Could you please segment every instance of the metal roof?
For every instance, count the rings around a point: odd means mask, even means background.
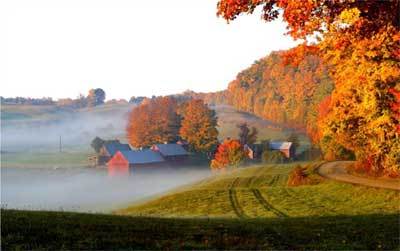
[[[153,151],[149,149],[144,149],[146,150],[131,151],[133,150],[127,151],[120,151],[123,156],[128,160],[129,164],[141,164],[154,163],[161,162],[165,161],[163,157],[157,152]]]
[[[284,141],[280,142],[276,141],[277,142],[270,142],[270,144],[269,145],[272,150],[279,150],[290,149],[291,145],[292,147],[292,142],[288,142]]]
[[[183,145],[175,144],[156,144],[155,146],[157,147],[160,153],[164,156],[179,156],[188,155],[188,152],[181,146]]]
[[[112,156],[114,156],[115,155],[117,151],[127,151],[131,150],[130,146],[127,144],[122,144],[118,142],[111,142],[109,143],[105,143],[104,146],[108,153]]]

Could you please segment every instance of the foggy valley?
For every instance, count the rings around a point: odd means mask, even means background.
[[[207,177],[211,174],[209,170],[194,170],[190,168],[182,168],[178,170],[171,169],[145,172],[139,172],[129,176],[108,177],[106,169],[74,168],[53,169],[45,168],[1,168],[1,203],[3,208],[13,208],[35,210],[55,210],[89,212],[105,212],[128,204],[136,201],[201,179]]]

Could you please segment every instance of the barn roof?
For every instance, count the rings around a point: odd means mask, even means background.
[[[183,145],[175,144],[156,144],[155,146],[157,147],[160,153],[164,156],[181,156],[188,155],[188,152],[181,146]]]
[[[131,150],[130,146],[127,144],[121,144],[121,143],[117,141],[112,141],[114,142],[108,142],[104,144],[104,146],[106,150],[111,156],[115,155],[117,151],[127,151]]]
[[[292,145],[292,142],[288,142],[284,141],[280,142],[276,141],[277,142],[270,142],[270,144],[269,145],[272,150],[281,150],[290,149]]]
[[[165,161],[163,157],[157,152],[155,152],[149,149],[144,149],[146,150],[131,151],[133,150],[125,151],[120,151],[126,160],[128,160],[129,164],[141,164],[154,163],[161,162]]]

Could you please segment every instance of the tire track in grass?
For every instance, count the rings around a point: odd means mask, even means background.
[[[261,205],[268,211],[270,211],[276,215],[276,216],[281,217],[287,217],[289,216],[285,214],[271,205],[262,195],[259,189],[251,189],[252,192],[254,196]]]
[[[247,186],[249,188],[251,187],[256,180],[257,179],[265,172],[264,167],[260,167],[258,171],[257,169],[256,172],[252,175],[248,181]]]
[[[229,189],[229,197],[231,204],[232,207],[237,217],[241,218],[245,218],[247,217],[244,213],[244,212],[239,203],[237,198],[237,194],[235,189],[234,188],[239,180],[239,178],[236,178],[232,183]]]
[[[278,174],[274,176],[273,177],[268,184],[268,186],[272,186],[276,184],[274,183],[277,183],[278,179],[279,181],[280,174]]]

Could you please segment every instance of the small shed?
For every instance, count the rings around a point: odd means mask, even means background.
[[[282,141],[276,141],[274,142],[270,142],[269,146],[270,148],[270,150],[277,150],[282,152],[288,158],[294,158],[295,156],[295,148],[292,142]]]
[[[245,144],[244,147],[244,149],[247,153],[247,157],[250,159],[260,159],[264,150],[264,146],[261,144]]]
[[[168,144],[156,144],[151,147],[151,151],[152,150],[161,154],[167,161],[172,162],[182,162],[186,161],[189,155],[188,151],[181,145],[179,144],[170,144],[166,143]]]
[[[129,174],[132,169],[141,168],[149,168],[160,167],[165,165],[165,160],[160,154],[149,149],[144,150],[140,150],[136,151],[128,150],[130,151],[118,151],[110,160],[107,164],[108,166],[108,172],[110,176],[119,175],[124,175]]]

